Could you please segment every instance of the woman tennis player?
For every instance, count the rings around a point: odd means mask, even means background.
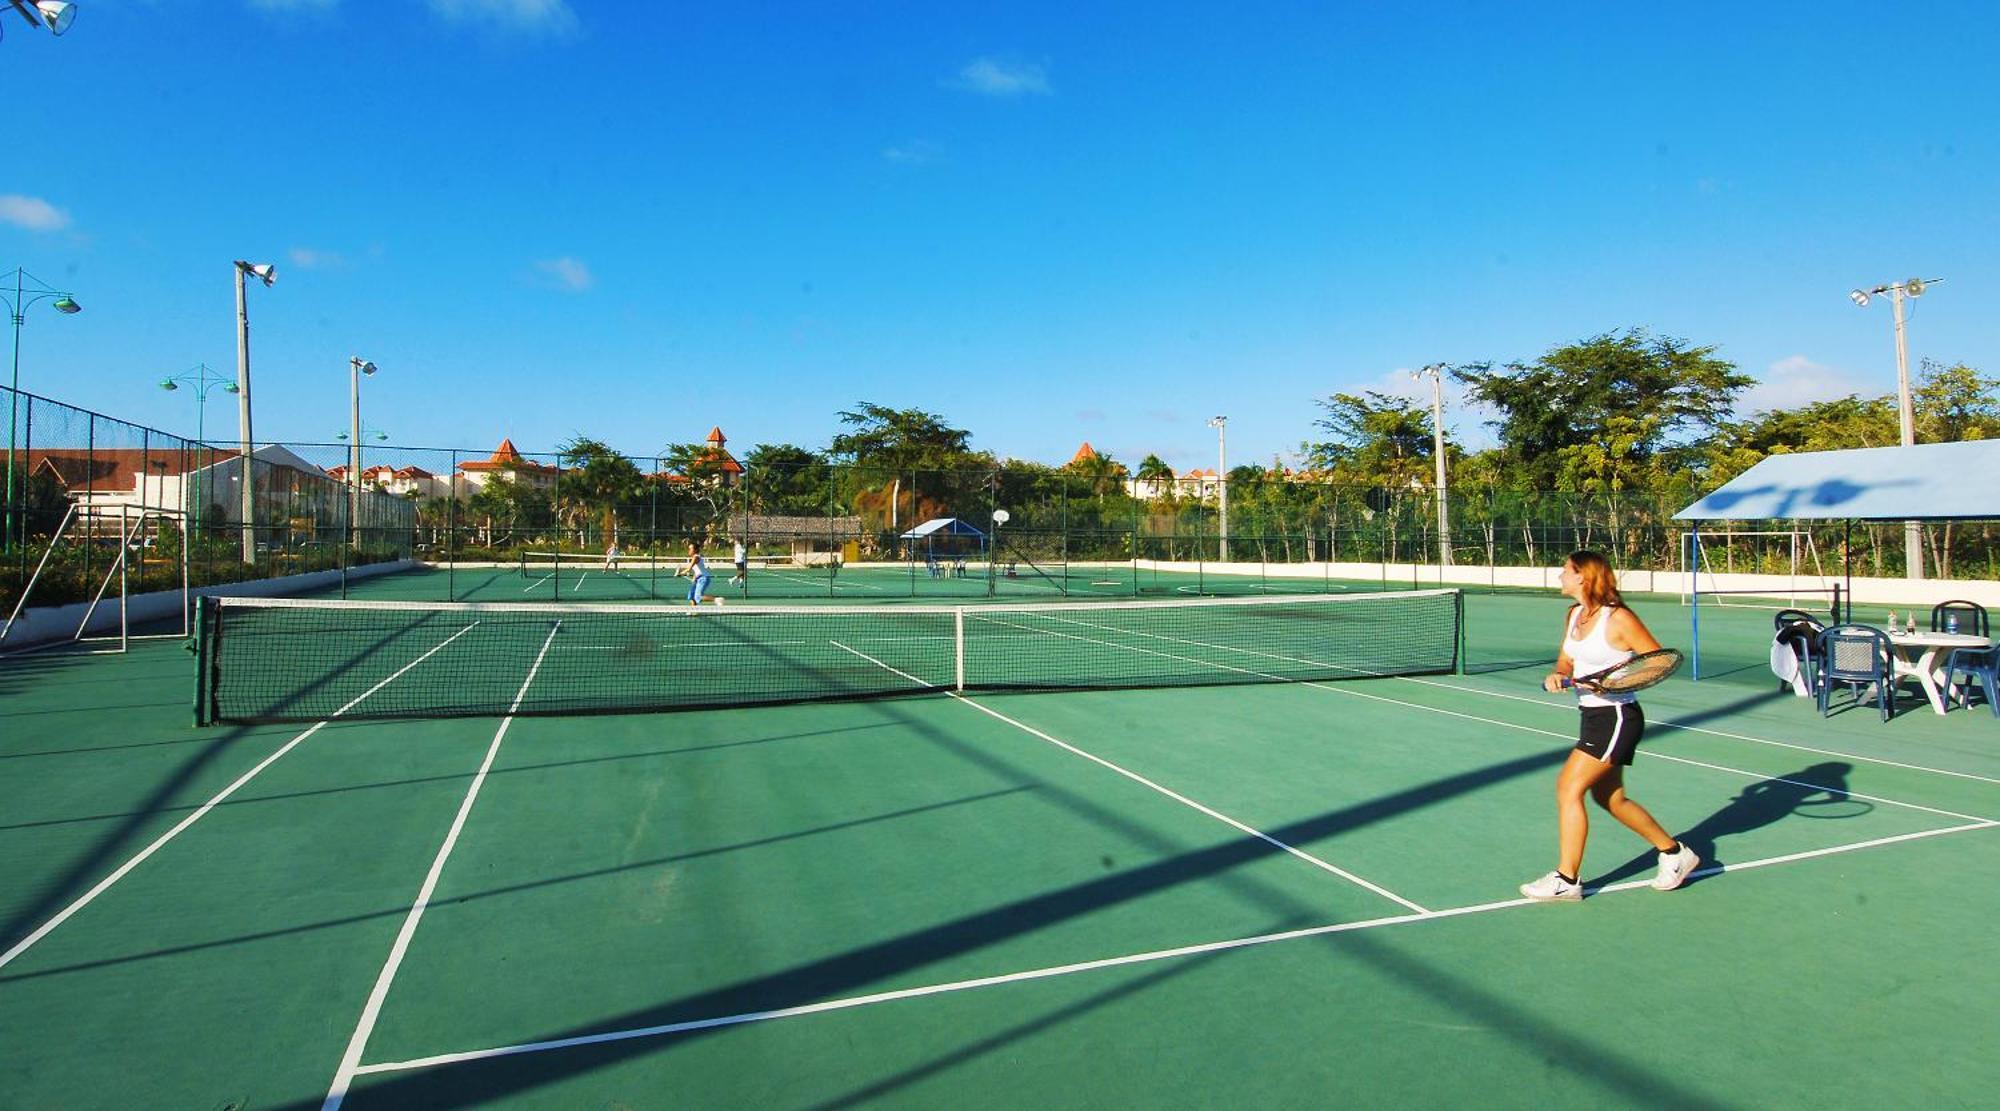
[[[1537,901],[1577,901],[1583,893],[1579,877],[1588,829],[1585,793],[1617,820],[1647,840],[1661,854],[1653,888],[1664,891],[1679,887],[1700,863],[1697,853],[1667,834],[1651,814],[1625,793],[1624,773],[1644,732],[1644,718],[1634,694],[1603,692],[1579,685],[1577,689],[1581,716],[1579,740],[1559,772],[1556,791],[1559,825],[1559,862],[1556,870],[1519,888],[1523,895]],[[1563,690],[1574,676],[1609,670],[1638,654],[1660,650],[1660,645],[1641,620],[1624,604],[1608,561],[1598,552],[1576,551],[1564,562],[1560,578],[1562,593],[1576,601],[1566,614],[1564,639],[1553,671],[1544,678],[1544,689],[1552,693]]]
[[[690,540],[687,544],[688,556],[687,562],[679,573],[692,579],[688,592],[688,599],[691,605],[699,606],[710,584],[710,577],[705,559],[699,541]]]

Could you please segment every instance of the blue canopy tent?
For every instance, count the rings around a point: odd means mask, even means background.
[[[1699,536],[1699,521],[1826,520],[1863,521],[2000,519],[2000,439],[1775,455],[1763,459],[1741,475],[1676,514],[1674,519],[1695,523],[1690,536]],[[1699,680],[1699,593],[1693,594],[1693,677]],[[1851,604],[1851,543],[1844,546],[1843,575]],[[1700,583],[1690,560],[1691,592]],[[1836,590],[1833,616],[1838,621],[1840,592]]]
[[[921,541],[924,561],[931,569],[933,576],[939,575],[939,556],[959,561],[974,551],[985,554],[987,539],[986,533],[959,518],[936,518],[927,521],[901,534],[898,539],[909,543],[909,557],[913,562],[917,559],[918,542]]]

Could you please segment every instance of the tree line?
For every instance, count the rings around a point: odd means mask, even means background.
[[[1709,347],[1632,328],[1554,347],[1533,360],[1449,366],[1466,397],[1492,412],[1493,446],[1473,451],[1446,434],[1454,546],[1481,549],[1491,562],[1546,559],[1548,549],[1577,541],[1621,545],[1630,557],[1666,561],[1670,513],[1774,453],[1892,445],[1900,441],[1895,397],[1858,395],[1738,416],[1737,401],[1756,381]],[[1221,531],[1215,499],[1178,488],[1172,468],[1155,454],[1130,465],[1101,452],[1058,467],[1006,458],[972,447],[973,434],[938,413],[865,401],[837,414],[839,428],[823,447],[761,442],[743,456],[740,483],[706,443],[668,444],[654,458],[636,461],[585,435],[562,444],[554,490],[507,482],[488,483],[461,507],[495,545],[509,534],[565,532],[586,543],[621,534],[717,532],[731,514],[856,516],[880,534],[934,516],[973,516],[1008,507],[1018,536],[1061,533],[1064,552],[1135,553],[1139,537],[1166,538],[1165,559]],[[1229,472],[1231,545],[1252,545],[1256,559],[1419,559],[1437,544],[1432,517],[1434,445],[1430,406],[1371,390],[1319,398],[1294,469],[1277,460],[1236,466]],[[1963,362],[1924,361],[1913,394],[1918,440],[1939,442],[2000,437],[2000,381]],[[1931,542],[1941,569],[1968,538],[1940,527]],[[1992,530],[1979,525],[1970,540],[1991,563]],[[1879,563],[1896,555],[1879,545],[1869,553]],[[444,506],[432,503],[424,513],[434,524]],[[1131,497],[1130,478],[1153,496]]]

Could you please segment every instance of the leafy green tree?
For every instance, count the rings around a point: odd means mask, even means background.
[[[558,497],[573,526],[592,514],[601,517],[604,538],[609,542],[618,536],[618,509],[621,504],[637,498],[644,487],[644,476],[636,465],[601,442],[580,435],[559,446],[559,458],[564,470],[558,482]]]
[[[2000,437],[2000,379],[1988,377],[1963,362],[1947,365],[1939,361],[1927,359],[1923,361],[1920,381],[1913,393],[1913,411],[1919,442],[1956,442]]]
[[[1409,401],[1370,390],[1359,395],[1340,393],[1317,402],[1323,415],[1312,424],[1329,438],[1301,445],[1309,466],[1334,472],[1337,481],[1402,490],[1427,469],[1434,444],[1429,411]]]
[[[1172,468],[1155,454],[1148,454],[1140,461],[1134,476],[1139,482],[1148,484],[1153,493],[1152,500],[1172,500],[1176,494],[1176,475]]]
[[[827,459],[816,451],[790,444],[758,444],[745,458],[746,484],[751,504],[758,512],[781,515],[822,515],[827,513],[835,497],[832,488],[833,471]]]
[[[1498,409],[1502,417],[1494,423],[1514,476],[1532,486],[1555,487],[1567,474],[1573,483],[1583,475],[1629,474],[1660,456],[1694,452],[1699,442],[1725,426],[1735,396],[1755,381],[1715,355],[1715,347],[1690,346],[1685,340],[1651,336],[1638,328],[1619,334],[1607,333],[1550,350],[1533,363],[1510,363],[1502,370],[1485,363],[1454,367],[1453,376],[1468,386],[1468,398]],[[1564,451],[1596,444],[1605,457],[1595,462]]]
[[[945,470],[970,462],[991,463],[990,457],[975,455],[970,448],[970,432],[949,427],[942,416],[917,409],[898,410],[863,401],[855,411],[841,411],[837,416],[850,429],[833,437],[827,453],[839,462],[894,471]]]

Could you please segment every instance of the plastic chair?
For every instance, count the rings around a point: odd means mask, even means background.
[[[1941,603],[1932,608],[1930,628],[1934,632],[1946,631],[1951,615],[1957,615],[1957,632],[1986,637],[1991,636],[1987,612],[1984,607],[1977,603],[1963,600],[1954,600]]]
[[[1964,673],[1967,687],[1976,680],[1985,693],[1987,704],[1995,717],[2000,717],[2000,676],[2000,648],[1957,648],[1949,658],[1945,669],[1947,696],[1952,692],[1959,693],[1960,705],[1970,708],[1969,690],[1959,691],[1959,674]]]
[[[1825,627],[1822,622],[1806,611],[1794,609],[1783,609],[1774,614],[1775,637],[1774,642],[1774,654],[1782,646],[1796,657],[1799,670],[1806,685],[1802,688],[1796,688],[1796,693],[1803,695],[1818,688],[1817,669],[1817,647],[1818,637]],[[1795,689],[1790,679],[1783,673],[1779,673],[1780,690]],[[1773,655],[1774,672],[1782,658]]]
[[[1823,717],[1830,712],[1832,687],[1839,682],[1856,687],[1852,704],[1859,704],[1861,684],[1874,688],[1884,722],[1893,716],[1893,697],[1896,678],[1892,657],[1893,649],[1887,635],[1875,627],[1857,624],[1827,626],[1819,636],[1818,708]]]

